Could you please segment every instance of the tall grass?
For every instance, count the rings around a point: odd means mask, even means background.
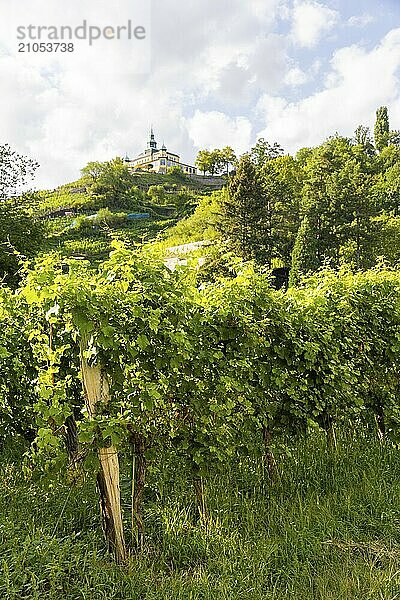
[[[144,509],[148,537],[143,553],[132,557],[127,568],[117,568],[108,555],[102,541],[93,481],[71,488],[62,476],[50,486],[46,479],[24,479],[17,462],[8,450],[3,453],[0,477],[0,598],[10,600],[38,599],[99,600],[229,600],[293,599],[374,600],[400,598],[400,457],[397,449],[388,444],[380,444],[374,437],[341,434],[336,455],[327,452],[325,441],[317,436],[296,443],[290,452],[278,456],[280,475],[275,485],[269,485],[261,462],[249,459],[228,465],[224,472],[208,479],[206,490],[211,519],[207,529],[196,523],[192,489],[183,472],[177,478],[178,462],[161,471],[156,464],[150,472]],[[126,522],[129,529],[129,459],[122,485]]]

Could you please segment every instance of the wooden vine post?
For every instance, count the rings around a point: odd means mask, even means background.
[[[278,470],[276,461],[271,447],[272,435],[271,429],[267,426],[264,426],[263,429],[264,453],[264,460],[267,466],[268,476],[269,474],[270,483],[273,484],[276,482],[278,474]]]
[[[132,525],[132,531],[133,543],[139,551],[143,549],[145,529],[141,509],[141,501],[145,485],[146,471],[146,458],[145,454],[146,446],[146,441],[144,437],[133,430],[128,426],[131,431],[132,457],[133,461],[132,472],[132,486],[131,503]]]
[[[200,519],[201,524],[207,527],[209,520],[209,515],[206,500],[204,488],[204,481],[202,477],[195,476],[193,482],[195,492],[198,515]]]
[[[117,450],[114,445],[97,449],[100,463],[100,470],[97,477],[100,499],[100,508],[104,533],[110,549],[114,555],[117,564],[123,564],[127,559],[127,554],[124,535],[121,509],[120,492],[119,460]],[[89,418],[94,418],[98,402],[107,404],[110,398],[109,385],[106,375],[99,365],[90,366],[85,356],[87,345],[84,340],[81,345],[81,369],[86,406]]]

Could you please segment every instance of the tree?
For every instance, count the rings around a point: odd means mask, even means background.
[[[289,283],[291,285],[297,285],[303,275],[317,270],[320,265],[318,253],[318,245],[316,235],[316,230],[315,223],[311,222],[308,216],[305,216],[302,222],[297,235],[292,254],[292,262]]]
[[[166,203],[167,196],[165,188],[163,185],[151,185],[147,191],[147,195],[154,204],[161,204],[161,205]]]
[[[199,169],[199,170],[203,172],[204,177],[207,171],[208,173],[211,169],[211,155],[210,151],[206,150],[200,150],[198,154],[196,159],[195,164]]]
[[[105,168],[105,164],[97,161],[93,161],[88,163],[81,171],[82,176],[91,180],[92,183],[96,182],[104,172]]]
[[[210,169],[209,169],[212,176],[213,176],[220,173],[224,167],[225,165],[225,158],[222,151],[218,149],[214,149],[210,154]]]
[[[211,151],[207,150],[203,150],[199,151],[195,164],[203,173],[204,177],[207,171],[213,176],[221,172],[222,169],[226,167],[227,161],[234,162],[234,154],[232,148],[227,147],[223,151],[216,149]]]
[[[307,220],[300,229],[295,246],[293,259],[296,263],[296,269],[304,273],[328,263],[334,268],[345,262],[358,269],[368,267],[373,261],[370,245],[371,241],[371,219],[376,213],[375,203],[373,197],[373,183],[374,157],[368,155],[348,139],[337,136],[332,138],[309,155],[304,168],[304,183],[302,192],[301,213]],[[304,233],[305,226],[310,233],[310,240]]]
[[[400,238],[400,217],[384,214],[373,219],[372,224],[373,234],[372,238],[373,242],[372,245],[373,255],[377,257],[381,257],[392,266],[398,266],[400,263],[400,246],[399,242]]]
[[[268,161],[284,155],[284,151],[282,147],[276,142],[271,146],[264,138],[260,138],[257,142],[255,146],[251,150],[251,156],[252,160],[256,166],[260,168]]]
[[[290,156],[280,156],[275,159],[267,161],[260,171],[265,197],[265,209],[264,220],[265,238],[264,243],[268,250],[267,266],[272,267],[273,261],[277,260],[287,266],[291,263],[291,254],[300,222],[299,211],[301,195],[302,177],[302,170],[299,164]]]
[[[187,182],[188,181],[188,177],[187,175],[180,166],[176,165],[174,165],[168,169],[167,174],[170,180],[179,183]]]
[[[400,159],[392,164],[385,161],[381,164],[376,176],[372,192],[375,202],[377,213],[386,213],[396,216],[400,215]],[[392,147],[387,147],[379,156],[379,158],[383,157]]]
[[[172,195],[171,199],[176,209],[177,215],[181,216],[179,217],[186,216],[192,214],[200,199],[189,188],[184,187]]]
[[[19,206],[20,199],[11,199],[0,202],[0,278],[4,280],[7,284],[13,287],[17,285],[20,279],[19,272],[21,269],[21,261],[27,258],[32,258],[42,247],[44,240],[44,228],[42,222],[35,219]]]
[[[107,205],[130,208],[133,202],[136,206],[137,200],[137,189],[133,195],[132,190],[137,181],[135,176],[129,169],[125,162],[120,158],[116,158],[103,163],[95,162],[88,163],[81,171],[88,188],[89,192],[92,196],[101,200]]]
[[[356,145],[362,146],[364,150],[367,154],[371,155],[375,154],[375,150],[369,127],[359,125],[355,131],[353,140]]]
[[[229,173],[229,165],[233,165],[237,163],[237,158],[233,149],[229,146],[227,146],[220,151],[221,157],[221,161],[223,161],[225,165],[227,176]]]
[[[380,153],[384,148],[388,146],[390,133],[388,110],[386,106],[381,106],[376,112],[376,119],[374,133],[375,141],[375,145]]]
[[[246,260],[255,259],[260,262],[265,262],[267,251],[265,244],[265,233],[264,229],[265,217],[265,196],[261,178],[249,155],[244,155],[240,161],[235,175],[230,181],[227,194],[222,202],[222,220],[220,227],[222,234],[226,237],[231,248]]]
[[[0,200],[7,198],[11,195],[15,195],[28,181],[34,177],[35,172],[39,166],[37,162],[13,151],[8,144],[0,145]]]
[[[231,246],[242,256],[255,258],[258,262],[271,268],[276,260],[286,266],[290,265],[292,250],[299,225],[299,210],[301,186],[301,168],[291,156],[280,156],[263,164],[262,168],[257,168],[250,155],[246,155],[240,160],[237,172],[230,184],[227,197],[223,203],[223,208],[226,218],[221,225],[221,232],[231,240]]]
[[[389,133],[389,145],[394,145],[392,146],[400,147],[400,131],[396,130],[394,130]]]
[[[33,176],[39,165],[35,161],[21,155],[12,150],[9,145],[0,146],[0,273],[0,277],[10,285],[15,286],[19,280],[18,272],[21,267],[21,259],[34,256],[41,246],[44,239],[43,226],[19,206],[22,199],[10,199],[9,197],[17,193],[22,186],[26,185]],[[32,204],[33,195],[29,199]]]

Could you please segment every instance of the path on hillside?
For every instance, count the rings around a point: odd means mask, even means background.
[[[203,240],[201,241],[193,242],[176,246],[174,247],[167,248],[167,253],[175,255],[183,255],[198,249],[202,247],[207,246],[211,244],[211,242],[207,240]],[[184,266],[187,265],[187,259],[183,259],[178,256],[170,256],[164,260],[164,264],[171,270],[175,270],[176,267],[180,265]],[[204,263],[205,259],[204,257],[199,257],[198,262],[199,266]]]

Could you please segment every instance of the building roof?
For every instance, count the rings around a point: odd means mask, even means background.
[[[141,153],[133,159],[128,159],[127,156],[125,160],[135,164],[139,163],[145,159],[150,159],[156,161],[162,158],[166,158],[166,154],[173,159],[179,159],[175,162],[177,162],[182,166],[192,167],[189,165],[180,163],[180,155],[172,152],[168,150],[164,142],[163,143],[161,148],[158,148],[154,133],[153,127],[151,125],[150,133],[150,137],[147,143],[147,148]]]

